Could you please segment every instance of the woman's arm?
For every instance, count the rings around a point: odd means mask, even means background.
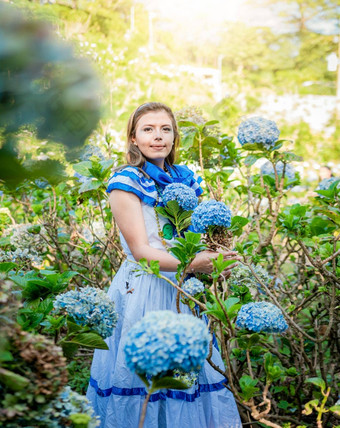
[[[147,234],[145,228],[144,218],[140,199],[135,194],[119,190],[113,190],[110,195],[109,199],[112,211],[119,228],[122,233],[133,256],[137,261],[145,257],[147,261],[158,260],[162,271],[169,271],[176,272],[179,261],[168,252],[154,248],[149,245]],[[219,253],[204,251],[197,255],[187,271],[192,272],[196,272],[211,273],[213,268],[211,258],[216,258]],[[237,259],[237,252],[223,252],[225,258]],[[233,266],[230,266],[225,273],[226,275]]]

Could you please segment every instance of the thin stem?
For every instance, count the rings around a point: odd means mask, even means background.
[[[147,405],[149,401],[152,391],[151,387],[145,399],[143,404],[142,411],[139,423],[138,428],[143,428],[144,423],[146,415],[147,407]]]

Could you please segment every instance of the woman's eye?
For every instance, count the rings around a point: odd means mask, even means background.
[[[171,132],[171,128],[170,127],[166,127],[162,129],[167,132]]]
[[[144,128],[145,133],[146,132],[148,132],[152,131],[152,128],[151,127],[148,127]]]

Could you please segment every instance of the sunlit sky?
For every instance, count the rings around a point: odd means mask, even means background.
[[[165,28],[168,23],[168,28],[176,26],[186,29],[185,33],[197,33],[197,31],[205,32],[213,29],[216,31],[227,21],[237,21],[247,24],[255,23],[258,25],[267,25],[272,26],[278,23],[277,18],[268,9],[256,7],[255,3],[248,0],[151,0],[138,0],[145,5],[147,9],[154,12],[157,26]]]
[[[194,38],[198,35],[202,38],[202,34],[206,33],[207,40],[217,34],[226,22],[238,22],[242,24],[271,27],[275,32],[283,32],[291,30],[291,28],[280,15],[281,10],[295,12],[293,3],[283,1],[277,4],[270,9],[264,6],[260,7],[261,0],[134,0],[144,4],[148,10],[154,12],[154,21],[158,28],[171,31],[175,29],[186,39]],[[316,16],[315,22],[312,24],[315,31],[331,34],[337,34],[336,27],[336,22],[321,20]]]

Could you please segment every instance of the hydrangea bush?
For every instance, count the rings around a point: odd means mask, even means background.
[[[240,328],[244,328],[254,332],[275,333],[282,333],[286,331],[288,327],[281,310],[276,306],[269,302],[253,302],[242,306],[237,316],[236,326]]]
[[[274,146],[280,135],[280,132],[275,122],[261,117],[254,117],[243,121],[239,127],[238,132],[238,139],[242,146],[249,143],[258,143],[263,145],[266,149],[270,149]]]
[[[169,201],[177,201],[179,205],[183,210],[188,211],[192,210],[196,207],[198,203],[198,199],[194,190],[188,186],[184,184],[178,183],[172,183],[167,185],[164,190],[162,194],[162,199],[165,206]]]
[[[203,321],[191,315],[183,314],[176,314],[170,311],[154,311],[146,314],[139,322],[134,325],[128,333],[126,339],[124,349],[126,361],[129,369],[143,375],[154,376],[173,370],[177,369],[187,372],[199,369],[203,364],[208,354],[209,343],[211,337],[206,325]]]
[[[54,308],[55,312],[65,312],[74,320],[76,324],[84,326],[86,325],[99,334],[102,338],[106,338],[112,335],[113,329],[116,326],[118,317],[115,311],[115,304],[104,291],[90,287],[86,287],[79,290],[72,290],[66,293],[57,296],[54,303]]]

